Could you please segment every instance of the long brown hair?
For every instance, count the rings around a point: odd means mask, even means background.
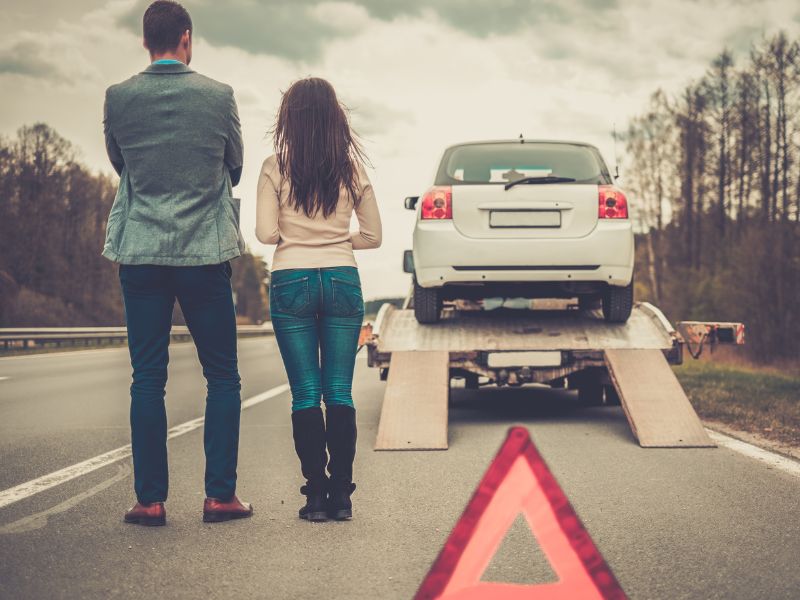
[[[360,200],[358,185],[358,169],[365,161],[363,150],[355,134],[350,127],[345,109],[338,100],[335,91],[330,83],[320,78],[307,78],[294,82],[283,95],[273,130],[275,152],[281,176],[291,182],[288,203],[297,211],[302,210],[309,218],[321,211],[326,218],[335,212],[342,188],[346,190],[353,203],[357,204]]]

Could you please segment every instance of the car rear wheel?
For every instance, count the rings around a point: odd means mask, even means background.
[[[609,286],[604,292],[602,300],[602,309],[604,317],[607,322],[620,323],[626,322],[630,316],[633,305],[633,280],[629,285],[624,287]]]
[[[442,308],[442,300],[439,288],[423,288],[414,280],[414,296],[413,300],[415,317],[418,322],[422,324],[431,324],[439,321]]]

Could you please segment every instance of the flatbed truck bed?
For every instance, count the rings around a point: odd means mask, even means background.
[[[681,364],[686,341],[655,305],[637,302],[627,323],[615,324],[605,322],[600,311],[573,310],[564,302],[560,310],[446,310],[440,323],[420,325],[411,310],[386,304],[381,307],[367,341],[369,365],[379,369],[387,384],[376,449],[447,449],[447,407],[451,380],[462,378],[466,387],[475,388],[486,385],[519,386],[536,382],[575,390],[587,404],[621,404],[640,446],[666,447],[709,447],[714,446],[668,365]],[[693,323],[693,331],[740,330],[741,324]],[[736,334],[734,343],[743,343],[743,337]]]
[[[446,311],[440,323],[428,325],[418,324],[411,309],[397,309],[391,304],[383,305],[376,319],[373,331],[374,340],[369,346],[369,365],[388,369],[393,351],[448,351],[451,369],[465,369],[496,380],[504,367],[493,367],[489,364],[506,365],[506,373],[530,366],[530,374],[524,373],[510,383],[547,382],[591,366],[604,366],[604,350],[629,348],[662,350],[670,364],[680,364],[682,360],[682,347],[679,336],[661,312],[649,303],[640,303],[635,306],[627,323],[621,324],[606,323],[599,311],[498,309],[491,311]],[[535,352],[560,352],[559,365],[539,365],[523,364],[526,358],[535,359]],[[541,359],[554,361],[554,355],[541,355]],[[509,360],[504,360],[500,353],[510,353]],[[500,383],[509,383],[507,378],[499,378]]]

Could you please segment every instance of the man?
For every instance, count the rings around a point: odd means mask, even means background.
[[[235,494],[241,400],[237,358],[235,314],[230,283],[231,269],[229,261],[242,253],[238,200],[231,197],[231,189],[240,179],[243,157],[240,123],[231,87],[200,75],[188,68],[192,55],[192,23],[188,13],[177,1],[157,0],[146,10],[143,20],[144,46],[150,53],[151,65],[141,73],[106,90],[104,125],[108,157],[120,176],[119,189],[109,217],[103,255],[120,264],[119,272],[124,301],[133,374],[130,412],[136,503],[125,515],[124,522],[145,525],[165,525],[168,482],[166,437],[167,423],[164,402],[172,312],[177,298],[195,344],[207,383],[204,443],[206,455],[204,521],[213,522],[252,516],[252,505],[239,501]]]

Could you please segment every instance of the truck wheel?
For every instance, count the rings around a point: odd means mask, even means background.
[[[583,381],[578,384],[578,398],[580,403],[589,406],[603,406],[603,386],[597,382],[591,381]]]
[[[623,323],[627,321],[630,316],[633,305],[633,280],[629,285],[624,287],[608,286],[603,294],[602,303],[602,309],[604,317],[607,322],[618,323]]]
[[[465,389],[475,390],[480,388],[479,380],[479,375],[474,373],[468,373],[464,375],[465,383]]]
[[[604,385],[605,395],[605,405],[610,406],[620,406],[621,404],[620,398],[616,389],[613,385]]]
[[[423,288],[414,280],[414,312],[417,321],[422,324],[431,324],[439,321],[442,308],[442,300],[439,288]]]

